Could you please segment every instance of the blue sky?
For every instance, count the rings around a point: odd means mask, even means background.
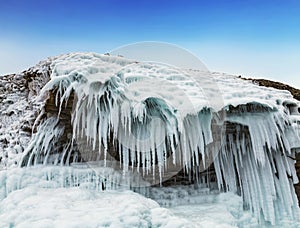
[[[300,0],[268,0],[218,1],[214,0],[198,1],[153,1],[127,1],[109,0],[63,1],[59,0],[43,1],[32,1],[12,0],[0,2],[0,74],[16,72],[23,70],[48,56],[77,51],[107,52],[119,46],[140,41],[160,41],[173,43],[189,50],[201,59],[210,70],[224,72],[252,77],[263,77],[288,83],[300,89]]]

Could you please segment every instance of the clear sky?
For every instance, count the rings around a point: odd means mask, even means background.
[[[227,0],[219,1],[215,0],[195,1],[183,0],[161,1],[89,0],[82,1],[44,0],[34,1],[13,0],[7,1],[1,0],[0,5],[0,75],[21,71],[33,65],[40,60],[49,56],[70,52],[79,51],[107,52],[119,46],[130,43],[142,41],[158,41],[169,42],[183,47],[191,51],[203,61],[211,71],[217,71],[252,77],[261,77],[289,83],[294,86],[300,88],[300,0],[239,0],[233,1]]]

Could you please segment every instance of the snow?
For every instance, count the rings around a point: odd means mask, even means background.
[[[210,99],[207,95],[217,92],[221,93],[218,98],[224,98],[224,107],[231,105],[235,106],[250,103],[258,103],[273,108],[280,108],[284,103],[299,104],[288,91],[280,90],[259,86],[250,82],[234,76],[215,72],[213,73],[188,69],[181,69],[165,65],[160,65],[156,63],[144,63],[126,59],[122,57],[102,55],[93,53],[73,53],[60,56],[54,60],[52,64],[53,72],[51,76],[53,81],[47,87],[47,88],[63,80],[67,83],[75,82],[72,85],[68,84],[67,86],[75,87],[78,81],[89,85],[96,81],[102,84],[113,79],[120,90],[127,89],[125,94],[134,100],[141,101],[150,95],[158,97],[168,101],[173,106],[185,114],[191,114],[191,107],[183,104],[184,99],[188,99],[190,104],[192,103],[196,112],[202,109],[205,105],[214,105],[209,103]],[[145,80],[145,83],[137,84],[140,86],[132,86],[131,83]],[[85,93],[92,92],[88,91],[89,87],[85,85]],[[164,83],[161,87],[159,83]],[[224,108],[220,106],[218,108]]]
[[[136,189],[140,194],[130,191],[130,185],[126,184],[127,177],[122,178],[122,173],[109,168],[89,168],[81,166],[69,167],[47,166],[35,166],[23,168],[14,168],[0,171],[1,186],[0,191],[0,227],[12,226],[17,227],[59,227],[63,226],[72,227],[84,226],[93,227],[223,227],[257,226],[259,225],[270,226],[270,223],[262,223],[247,210],[243,211],[243,198],[231,192],[221,193],[215,190],[213,191],[203,185],[197,185],[165,187],[153,187],[146,189]],[[283,227],[298,227],[299,221],[284,217],[275,223]],[[101,184],[105,183],[105,191]]]
[[[181,186],[170,188],[157,188],[151,189],[150,195],[154,200],[125,189],[108,189],[104,191],[95,187],[95,181],[88,181],[88,176],[96,171],[92,169],[78,169],[70,167],[41,167],[37,166],[21,169],[15,168],[0,172],[1,192],[7,192],[0,198],[0,227],[6,227],[10,226],[17,227],[76,227],[80,226],[97,227],[218,227],[236,227],[245,218],[253,224],[257,224],[256,220],[247,213],[243,214],[242,209],[242,198],[231,193],[218,194],[210,191],[206,188],[199,188],[195,190],[193,186]],[[71,182],[71,175],[77,176],[77,184]],[[105,172],[112,174],[110,169]],[[103,171],[99,176],[103,178]],[[177,199],[173,198],[177,194]],[[164,203],[160,199],[164,199]]]
[[[67,189],[63,188],[49,189],[31,188],[27,188],[12,193],[1,203],[0,227],[6,227],[8,226],[21,227],[91,227],[157,227],[162,226],[167,227],[171,227],[171,223],[179,227],[186,222],[184,219],[177,219],[169,212],[159,207],[157,203],[132,192],[107,191],[102,193],[76,188]]]
[[[194,224],[181,216],[177,216],[170,210],[161,207],[154,201],[132,192],[128,191],[107,191],[102,193],[76,188],[67,189],[61,188],[53,189],[27,188],[12,193],[1,203],[0,227],[12,226],[17,227],[76,227],[80,226],[97,227],[189,227],[199,227],[198,224],[203,225],[200,227],[213,227],[210,225],[219,226],[225,222],[232,223],[233,217],[228,213],[222,216],[230,216],[231,219],[227,219],[223,221],[215,221],[202,219],[201,223]],[[216,216],[216,210],[210,210],[210,217]],[[220,208],[216,208],[219,213],[225,212],[220,210]],[[229,225],[225,227],[235,227]]]
[[[107,190],[103,191],[87,187],[86,185],[74,187],[61,187],[54,184],[53,180],[34,179],[33,175],[37,174],[39,169],[37,168],[28,172],[18,170],[25,173],[20,180],[35,180],[26,183],[22,187],[9,192],[6,197],[0,200],[0,227],[76,227],[80,226],[89,227],[205,227],[237,227],[248,226],[255,227],[263,225],[267,228],[270,224],[260,224],[256,218],[252,216],[249,211],[243,211],[243,203],[242,198],[232,193],[223,193],[219,194],[210,191],[204,188],[199,188],[195,191],[194,186],[180,186],[169,188],[157,188],[152,190],[154,194],[152,199],[125,189]],[[282,227],[298,227],[299,223],[286,219],[277,223]],[[165,204],[160,201],[156,202],[158,198],[164,199]],[[173,198],[176,194],[178,196],[177,200]],[[51,168],[47,167],[49,173]],[[7,175],[10,179],[12,175]],[[53,166],[52,169],[58,169]]]
[[[180,216],[176,216],[172,209],[160,207],[157,202],[131,191],[124,189],[125,185],[115,185],[113,189],[107,189],[104,191],[95,185],[95,169],[87,169],[67,167],[48,166],[38,166],[20,169],[16,168],[5,170],[0,171],[1,189],[2,194],[0,200],[0,227],[12,226],[17,227],[63,227],[61,226],[73,227],[83,226],[94,227],[196,227],[190,220]],[[108,176],[120,176],[107,168],[97,174],[100,179],[105,177],[107,184],[117,180],[113,180]],[[158,188],[155,193],[156,198],[159,194],[163,199],[170,190]],[[208,214],[213,217],[215,213],[223,213],[230,214],[225,208],[221,211],[217,207],[215,211],[210,210]],[[205,193],[202,197],[198,196],[198,203],[209,196],[206,189]],[[221,220],[216,222],[209,221],[209,225],[213,224],[217,225],[225,223]],[[185,192],[186,200],[188,196],[187,190],[190,188],[180,189],[179,187],[178,191]],[[214,193],[210,198],[209,202],[213,203],[217,197]],[[230,223],[235,224],[237,221],[231,216]],[[241,197],[235,196],[241,206]],[[185,202],[172,200],[173,204]],[[195,198],[195,191],[188,190],[194,193]]]

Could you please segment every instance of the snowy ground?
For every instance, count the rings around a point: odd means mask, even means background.
[[[78,187],[49,189],[31,186],[10,193],[1,203],[0,210],[0,227],[84,227],[184,227],[235,227],[237,220],[228,210],[226,204],[219,202],[201,205],[191,205],[179,206],[168,209],[160,207],[158,203],[139,194],[129,191],[110,191],[98,192],[94,190],[82,189]]]
[[[177,227],[187,224],[187,220],[179,217],[175,217],[168,209],[160,208],[157,203],[138,194],[130,191],[125,191],[121,192],[117,191],[97,192],[93,190],[82,189],[75,187],[67,189],[63,188],[52,189],[36,188],[31,186],[11,193],[8,196],[1,204],[0,227],[14,226],[23,227],[151,227],[149,226],[158,227],[162,226]]]
[[[244,211],[241,197],[230,193],[223,193],[211,192],[206,188],[195,189],[194,186],[186,186],[163,188],[152,188],[143,194],[150,196],[150,198],[126,189],[119,189],[102,191],[93,184],[88,185],[91,175],[91,169],[77,169],[66,167],[55,167],[32,167],[20,169],[16,168],[0,171],[0,227],[173,227],[231,227],[258,226],[257,220],[251,216],[250,212]],[[297,227],[292,221],[284,221],[282,226]],[[110,175],[117,176],[116,173],[106,172]]]
[[[131,191],[113,191],[97,192],[93,190],[81,189],[77,187],[52,189],[38,188],[31,186],[11,193],[1,203],[0,227],[7,227],[15,226],[20,227],[184,227],[235,227],[237,220],[228,210],[226,204],[219,202],[201,205],[183,206],[179,206],[168,209],[161,207],[154,201]]]
[[[191,190],[191,187],[171,188],[155,188],[146,194],[151,195],[157,202],[132,191],[124,189],[109,190],[103,191],[94,185],[88,184],[92,171],[67,167],[55,167],[33,167],[21,169],[15,168],[0,171],[0,227],[116,227],[233,227],[237,225],[239,216],[234,210],[241,210],[242,201],[240,197],[230,194],[210,194],[207,189]],[[115,173],[106,172],[113,177],[118,175]],[[170,205],[167,209],[159,205]]]

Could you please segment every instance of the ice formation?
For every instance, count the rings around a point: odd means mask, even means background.
[[[293,159],[300,147],[299,130],[299,102],[294,99],[289,92],[262,87],[232,76],[221,74],[179,69],[173,67],[148,63],[141,63],[123,58],[89,53],[74,53],[54,58],[51,64],[51,79],[42,90],[43,96],[50,91],[55,94],[58,111],[57,115],[45,119],[39,124],[38,129],[24,152],[22,164],[27,166],[42,164],[64,165],[89,160],[74,152],[76,144],[81,140],[85,141],[97,155],[95,160],[101,160],[104,168],[113,159],[118,160],[124,174],[134,170],[150,182],[158,179],[160,183],[169,178],[168,174],[178,172],[182,169],[187,173],[195,173],[197,167],[207,168],[213,158],[219,189],[240,194],[243,198],[244,208],[249,210],[261,221],[277,224],[279,220],[285,217],[296,221],[299,217],[298,203],[293,184],[298,182]],[[71,138],[58,153],[54,153],[60,138],[64,132],[64,127],[59,124],[59,116],[70,101],[73,105]],[[71,95],[75,93],[75,100],[70,100]]]
[[[251,218],[241,211],[237,212],[236,209],[241,209],[242,200],[238,196],[231,194],[227,194],[215,195],[208,200],[206,195],[199,196],[197,201],[203,203],[196,205],[180,205],[170,208],[164,208],[159,206],[157,202],[131,191],[118,190],[101,192],[94,190],[83,188],[44,188],[35,186],[26,188],[11,193],[0,203],[0,227],[76,227],[80,226],[87,227],[170,227],[174,228],[187,227],[193,228],[200,227],[237,227],[240,220],[230,213],[240,214],[241,219],[251,223]]]

